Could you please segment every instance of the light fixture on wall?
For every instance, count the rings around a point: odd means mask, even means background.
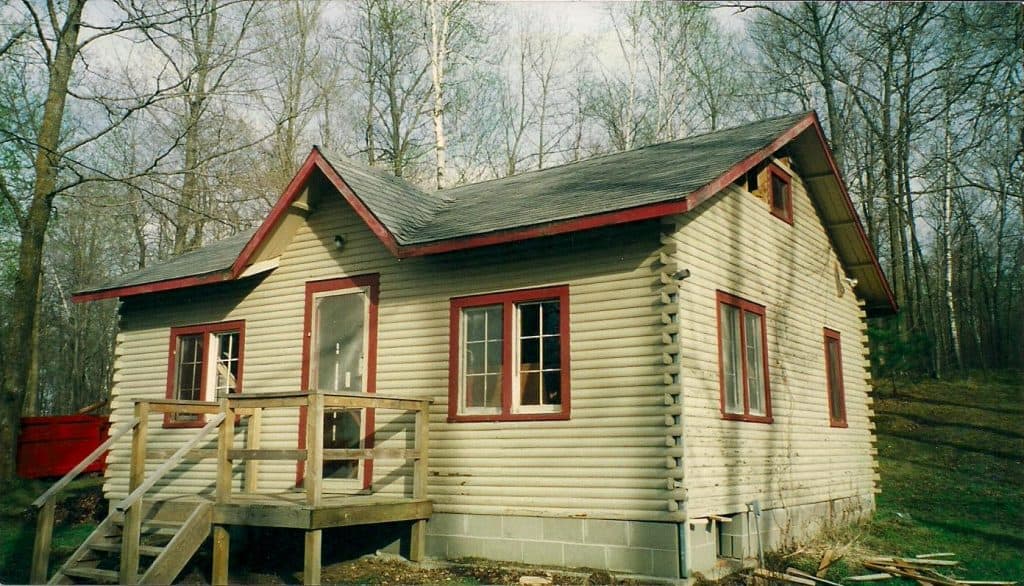
[[[333,239],[334,245],[337,251],[341,251],[344,247],[346,243],[345,238],[341,235],[335,235]]]

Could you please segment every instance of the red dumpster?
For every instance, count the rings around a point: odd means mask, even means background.
[[[106,440],[109,423],[107,416],[70,415],[46,417],[21,417],[21,430],[18,443],[17,474],[24,478],[60,477],[65,474]],[[84,472],[102,472],[105,468],[106,453],[90,465]]]

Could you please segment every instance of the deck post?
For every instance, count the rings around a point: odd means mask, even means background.
[[[42,584],[47,582],[50,555],[55,512],[56,494],[48,498],[43,506],[38,512],[37,522],[30,578],[31,584]]]
[[[314,507],[321,504],[323,467],[324,400],[324,396],[312,390],[307,398],[306,439],[306,464],[304,484],[307,504]],[[321,583],[322,530],[306,530],[305,535],[305,546],[303,584],[314,585]]]
[[[421,402],[415,416],[415,434],[414,438],[417,455],[413,472],[413,497],[417,499],[427,499],[428,457],[429,423],[429,403]],[[426,527],[426,520],[421,519],[413,522],[411,530],[410,549],[410,559],[415,562],[422,561],[425,555]]]
[[[226,416],[221,424],[218,438],[216,496],[217,504],[228,504],[231,500],[232,461],[229,457],[229,452],[233,448],[235,416],[227,398],[220,398],[221,411]],[[213,556],[211,581],[214,586],[221,586],[228,584],[229,566],[230,536],[226,526],[218,524],[213,526]]]
[[[255,407],[249,419],[246,437],[246,448],[254,450],[260,448],[261,442],[261,434],[262,418],[264,409],[261,407]],[[257,491],[258,483],[258,477],[259,461],[255,459],[249,459],[245,461],[244,480],[244,486],[243,491],[247,494],[252,494]]]
[[[136,584],[138,579],[139,551],[142,517],[143,499],[139,498],[125,512],[122,540],[119,579],[120,584]],[[132,493],[145,481],[146,447],[150,406],[146,401],[136,401],[134,411],[134,415],[137,422],[133,431],[131,449],[128,493]]]

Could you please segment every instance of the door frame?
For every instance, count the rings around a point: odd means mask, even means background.
[[[300,387],[303,391],[314,392],[310,387],[310,367],[314,301],[320,294],[336,291],[340,293],[346,290],[363,289],[367,291],[368,303],[367,311],[364,386],[365,393],[376,393],[376,371],[379,293],[379,273],[306,282],[304,300],[305,301],[302,340],[301,377]],[[366,449],[372,449],[374,445],[374,409],[367,407],[364,419],[366,432],[363,439],[363,444]],[[306,425],[307,415],[306,408],[302,407],[299,414],[298,449],[306,449]],[[363,460],[363,476],[362,489],[369,489],[372,483],[373,459]],[[300,486],[304,478],[305,467],[303,461],[298,461],[296,472],[296,486]]]

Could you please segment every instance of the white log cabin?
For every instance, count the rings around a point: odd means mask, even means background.
[[[815,112],[807,112],[435,193],[315,148],[260,227],[74,295],[76,302],[120,298],[112,411],[113,429],[133,427],[111,445],[104,489],[114,512],[131,510],[130,492],[146,505],[120,522],[143,531],[162,503],[207,502],[198,536],[214,535],[214,582],[226,581],[230,524],[292,527],[305,532],[307,584],[319,581],[321,531],[343,525],[354,498],[396,507],[358,522],[401,521],[412,527],[410,541],[383,534],[380,547],[446,559],[474,557],[682,579],[802,537],[829,522],[855,519],[873,511],[877,481],[865,318],[897,311],[892,293],[840,176]],[[137,544],[115,576],[123,582],[145,579]],[[269,514],[268,498],[287,498],[293,507]]]

